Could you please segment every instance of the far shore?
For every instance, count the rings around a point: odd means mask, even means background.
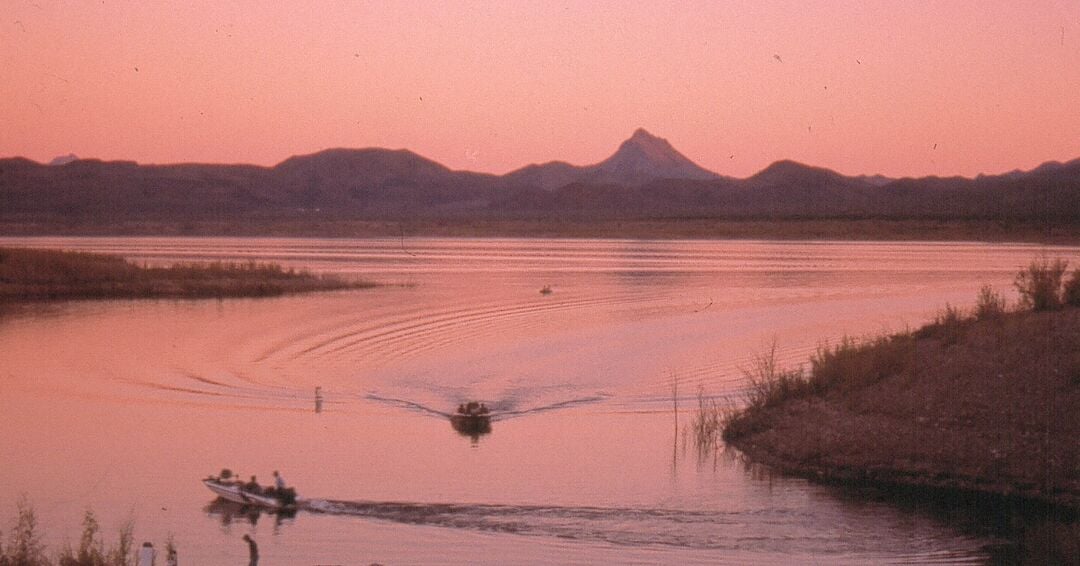
[[[185,263],[162,267],[141,266],[116,256],[103,254],[17,248],[0,248],[0,303],[9,302],[90,299],[178,298],[183,299],[241,297],[266,297],[287,294],[373,287],[373,282],[351,281],[283,268],[277,264],[254,263]]]
[[[149,220],[108,222],[48,221],[0,222],[0,236],[206,236],[372,238],[447,237],[586,238],[624,239],[681,239],[893,241],[961,241],[1080,244],[1080,223],[1058,224],[985,220],[804,219],[640,218],[614,219],[585,219],[569,217],[519,219],[447,219],[421,218],[394,220],[349,219],[299,213],[289,217],[179,221],[173,220]]]

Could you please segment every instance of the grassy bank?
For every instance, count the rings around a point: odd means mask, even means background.
[[[984,289],[973,312],[947,307],[934,322],[917,330],[820,348],[806,369],[781,371],[765,357],[750,371],[751,385],[743,410],[726,414],[722,438],[754,460],[787,472],[822,480],[994,495],[1047,504],[1074,512],[1080,508],[1080,354],[1080,309],[1067,303],[1080,303],[1080,275],[1063,284],[1064,264],[1043,261],[1016,277],[1023,301],[1012,310],[992,290]]]
[[[12,248],[0,248],[0,301],[113,298],[181,298],[262,297],[293,293],[364,287],[370,284],[317,276],[307,272],[284,269],[278,265],[257,263],[188,263],[162,267],[139,266],[120,257],[98,254]]]
[[[534,219],[437,219],[381,220],[342,219],[316,215],[286,218],[251,218],[243,220],[137,221],[115,223],[77,222],[0,222],[0,234],[14,236],[47,235],[73,235],[238,236],[386,238],[431,237],[615,238],[646,239],[767,239],[800,240],[970,241],[1012,242],[1080,243],[1080,224],[1061,224],[1049,225],[1026,222],[1002,222],[987,220],[800,219],[646,218],[609,219],[540,218]]]

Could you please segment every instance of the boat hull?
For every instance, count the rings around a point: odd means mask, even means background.
[[[453,428],[461,434],[474,435],[486,434],[491,432],[491,420],[489,416],[485,415],[469,415],[455,414],[450,419]]]
[[[230,501],[244,505],[250,505],[273,510],[283,509],[285,506],[282,501],[275,497],[264,495],[256,494],[242,489],[240,485],[222,483],[213,479],[207,479],[202,481],[206,487],[221,498]]]

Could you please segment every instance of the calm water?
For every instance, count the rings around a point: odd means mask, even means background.
[[[682,441],[672,409],[672,383],[677,379],[683,427],[700,387],[710,395],[736,394],[744,384],[740,369],[775,341],[781,362],[798,366],[823,342],[919,325],[947,303],[969,306],[984,282],[1011,297],[1015,271],[1040,253],[1080,260],[1080,249],[978,244],[405,239],[399,240],[36,238],[0,240],[0,244],[105,251],[150,263],[196,260],[258,260],[387,283],[376,289],[259,300],[78,302],[11,308],[0,315],[0,458],[4,472],[0,520],[7,531],[19,492],[30,496],[51,547],[78,541],[82,513],[92,507],[111,539],[123,520],[135,519],[136,538],[160,545],[172,533],[186,564],[241,564],[247,555],[240,535],[253,534],[267,564],[581,563],[981,563],[1014,551],[1018,542],[970,512],[905,506],[768,474],[743,464],[733,452],[701,455]],[[313,507],[290,518],[248,516],[218,505],[198,480],[225,467],[268,481],[277,468]],[[474,439],[454,432],[444,414],[471,398],[482,400],[503,415],[488,434]],[[321,412],[315,412],[315,387],[322,387]]]

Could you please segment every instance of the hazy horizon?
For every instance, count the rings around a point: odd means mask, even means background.
[[[1080,71],[1080,5],[1063,2],[1016,5],[949,3],[925,5],[834,3],[809,7],[793,2],[720,4],[592,3],[318,4],[167,5],[16,2],[0,27],[0,59],[6,75],[0,86],[0,112],[6,133],[0,140],[0,155],[25,157],[43,163],[61,155],[145,163],[239,163],[271,166],[289,157],[337,147],[407,149],[456,170],[503,174],[527,165],[558,161],[585,166],[603,161],[639,126],[667,140],[691,161],[720,175],[745,178],[785,158],[843,173],[910,177],[997,174],[1080,157]]]

